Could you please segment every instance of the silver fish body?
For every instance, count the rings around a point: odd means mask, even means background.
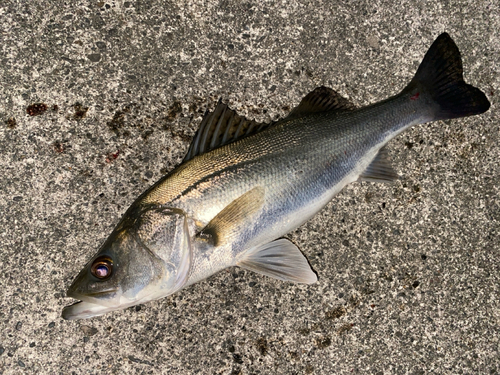
[[[332,90],[322,87],[309,94],[287,118],[270,125],[251,123],[243,118],[236,127],[238,116],[221,103],[212,114],[207,114],[184,162],[150,188],[135,201],[104,245],[81,272],[68,291],[68,295],[84,301],[65,308],[62,316],[68,319],[86,318],[171,294],[228,267],[238,266],[280,279],[308,283],[316,282],[316,276],[296,246],[286,239],[277,239],[304,223],[323,207],[346,185],[357,180],[390,181],[397,176],[388,164],[384,145],[409,126],[439,119],[461,117],[481,113],[488,109],[489,103],[483,93],[463,81],[459,51],[448,34],[442,34],[433,44],[412,81],[400,94],[364,108],[356,109]]]
[[[236,265],[239,255],[248,249],[266,243],[284,235],[310,219],[350,182],[356,181],[386,143],[405,128],[418,123],[426,122],[429,116],[422,112],[420,103],[409,102],[405,97],[397,96],[387,101],[349,113],[320,113],[302,118],[287,120],[251,137],[232,143],[190,160],[161,181],[148,192],[138,204],[153,203],[181,209],[204,227],[223,209],[236,199],[255,188],[262,188],[264,192],[264,202],[257,216],[247,219],[237,238],[226,248],[212,248],[209,255],[198,256],[202,252],[194,252],[193,271],[187,284],[192,284],[219,270]]]

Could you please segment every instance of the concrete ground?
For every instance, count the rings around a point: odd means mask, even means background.
[[[457,0],[424,2],[406,1],[240,1],[24,1],[4,0],[0,5],[0,303],[0,374],[487,374],[500,374],[500,320],[499,171],[500,7],[498,1]],[[316,285],[304,286],[281,282],[239,269],[229,269],[170,297],[89,320],[65,321],[60,316],[62,308],[73,301],[64,295],[73,278],[108,235],[126,209],[139,194],[180,162],[207,106],[212,108],[220,96],[240,113],[261,121],[283,117],[305,94],[320,85],[328,85],[361,106],[395,95],[411,78],[431,42],[446,30],[461,49],[466,80],[484,91],[493,105],[486,115],[416,126],[389,143],[394,166],[402,178],[393,185],[354,182],[309,222],[288,236],[299,245],[320,277]]]

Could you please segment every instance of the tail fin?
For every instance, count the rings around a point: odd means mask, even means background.
[[[419,67],[413,79],[404,91],[414,91],[417,86],[433,99],[437,105],[434,120],[456,118],[474,115],[482,113],[489,109],[490,104],[484,93],[480,90],[464,82],[462,63],[458,48],[451,38],[447,33],[442,33],[434,42],[429,49]]]

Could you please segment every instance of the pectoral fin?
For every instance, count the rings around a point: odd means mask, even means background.
[[[279,239],[248,251],[237,264],[240,267],[271,277],[281,280],[309,284],[313,283],[317,281],[317,277],[311,268],[307,260],[295,244],[286,239]]]
[[[231,203],[215,216],[198,235],[199,238],[204,238],[211,242],[215,246],[219,246],[233,241],[242,230],[246,223],[252,220],[262,207],[264,202],[264,198],[265,192],[263,187],[258,186],[249,191],[238,198]]]

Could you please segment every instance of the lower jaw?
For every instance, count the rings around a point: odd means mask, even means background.
[[[62,318],[68,320],[85,319],[93,317],[102,315],[108,312],[123,308],[121,306],[119,307],[104,306],[83,301],[79,301],[69,306],[64,307],[62,313]]]

